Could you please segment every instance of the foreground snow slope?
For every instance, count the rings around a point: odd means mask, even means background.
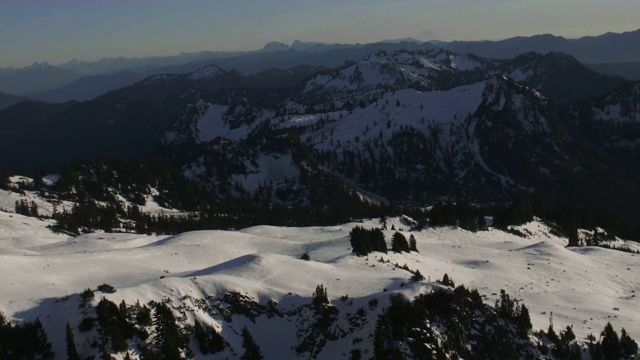
[[[597,336],[607,322],[626,328],[632,337],[640,339],[640,303],[635,295],[640,289],[640,280],[636,275],[639,255],[600,248],[565,248],[566,240],[550,235],[549,229],[541,223],[533,222],[523,227],[532,235],[524,238],[492,229],[474,234],[457,228],[433,228],[411,232],[397,219],[391,219],[387,224],[415,236],[420,253],[388,254],[373,253],[367,258],[352,256],[348,235],[353,226],[381,227],[380,220],[373,220],[330,227],[290,228],[260,226],[237,231],[200,231],[165,237],[125,234],[94,233],[73,238],[50,233],[43,221],[0,211],[0,310],[15,321],[41,319],[58,354],[64,354],[64,326],[69,316],[72,323],[79,321],[77,307],[57,299],[105,283],[115,286],[118,292],[104,296],[117,303],[124,299],[129,303],[168,299],[176,302],[219,295],[234,290],[254,298],[264,305],[271,299],[281,303],[307,301],[318,284],[324,284],[332,301],[346,294],[351,298],[388,297],[387,293],[398,291],[410,296],[430,290],[446,272],[457,284],[477,288],[487,303],[493,304],[502,288],[526,304],[530,312],[534,329],[547,328],[551,312],[557,330],[572,324],[577,337],[582,338],[593,332]],[[391,265],[397,263],[422,272],[428,281],[401,286],[412,275]],[[256,341],[271,342],[273,334],[255,333]],[[281,344],[282,349],[273,350],[285,355],[289,344]],[[299,258],[306,251],[313,261],[307,262]],[[389,245],[393,230],[384,232]],[[380,255],[392,264],[379,263]]]

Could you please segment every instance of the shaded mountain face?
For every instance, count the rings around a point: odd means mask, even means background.
[[[572,58],[561,54],[527,54],[508,61],[487,59],[440,50],[379,52],[335,70],[306,66],[246,75],[211,65],[187,74],[154,75],[132,86],[112,92],[88,102],[53,105],[26,103],[0,113],[0,125],[7,130],[0,135],[1,167],[22,166],[55,168],[73,159],[99,156],[145,158],[161,155],[183,169],[186,174],[205,183],[213,183],[231,193],[245,195],[264,202],[301,204],[326,195],[321,183],[336,182],[375,201],[426,202],[442,199],[492,200],[510,197],[513,193],[536,188],[562,190],[588,176],[594,167],[577,149],[564,115],[558,112],[553,104],[564,96],[583,96],[571,90],[582,81],[591,92],[604,92],[618,80],[591,73]],[[559,72],[567,75],[567,81],[550,81]],[[558,100],[544,96],[557,90]]]
[[[9,107],[22,101],[26,101],[28,99],[26,98],[10,94],[0,92],[0,111],[5,109]]]
[[[585,140],[601,149],[606,157],[606,161],[618,164],[634,177],[640,174],[637,168],[637,162],[640,158],[640,82],[631,82],[607,94],[571,105],[566,108],[567,118],[574,122],[581,135]]]
[[[19,95],[25,95],[60,87],[80,78],[83,75],[77,71],[59,68],[51,65],[46,63],[34,63],[33,65],[20,69],[0,74],[0,91],[6,92]]]
[[[75,100],[76,101],[85,101],[93,99],[110,91],[116,90],[136,83],[149,76],[143,73],[129,72],[120,72],[118,73],[104,75],[86,76],[62,87],[47,91],[33,94],[32,98],[42,101],[48,102],[59,103]]]
[[[205,181],[223,176],[226,182],[236,184],[254,195],[269,192],[271,201],[287,201],[285,189],[293,187],[290,180],[300,176],[300,156],[285,145],[295,139],[311,150],[312,156],[305,158],[306,163],[334,174],[374,199],[421,202],[442,198],[467,197],[477,199],[503,196],[533,188],[564,187],[568,179],[565,169],[572,168],[571,139],[551,102],[540,93],[501,75],[490,75],[504,69],[510,74],[519,74],[523,82],[536,83],[546,67],[534,67],[544,56],[531,56],[528,62],[522,58],[506,63],[438,51],[401,52],[389,54],[380,52],[338,70],[321,74],[299,85],[291,98],[276,107],[262,107],[248,99],[241,104],[199,104],[164,136],[165,154],[180,154],[189,174]],[[220,152],[233,155],[240,165],[236,172],[219,170]],[[191,151],[196,147],[213,152],[205,155],[200,151]],[[276,168],[278,176],[264,176]],[[575,176],[581,176],[585,171],[577,171]]]
[[[51,105],[31,102],[17,105],[0,114],[0,124],[4,130],[0,135],[0,148],[5,155],[0,161],[2,168],[40,168],[53,170],[73,159],[86,159],[98,156],[144,158],[152,156],[157,143],[164,132],[188,109],[188,105],[204,99],[213,102],[220,102],[229,96],[241,96],[245,92],[252,93],[254,97],[268,103],[282,101],[288,88],[322,69],[310,67],[301,67],[285,71],[276,70],[248,76],[211,66],[189,74],[153,76],[133,86],[109,93],[91,101],[79,103],[74,102]]]
[[[575,57],[582,62],[595,63],[631,62],[640,60],[640,50],[636,45],[640,40],[640,30],[621,33],[609,33],[598,36],[592,36],[575,39],[569,39],[548,34],[525,37],[518,37],[497,41],[456,41],[449,43],[438,43],[439,47],[460,53],[469,53],[484,57],[506,59],[512,58],[526,52],[534,51],[545,54],[551,52],[563,52]]]
[[[594,63],[584,64],[589,68],[599,73],[609,75],[621,77],[627,80],[632,81],[640,81],[640,62],[626,62],[624,63]]]
[[[551,52],[544,55],[530,52],[519,56],[508,62],[506,67],[511,69],[510,76],[515,80],[539,90],[558,104],[563,104],[589,98],[612,90],[624,84],[625,80],[621,78],[597,73],[584,66],[573,57],[563,53]]]

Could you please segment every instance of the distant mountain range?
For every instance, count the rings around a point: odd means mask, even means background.
[[[375,199],[400,203],[410,201],[427,202],[442,198],[499,199],[527,189],[545,189],[551,191],[575,191],[575,184],[596,176],[603,166],[610,172],[630,172],[628,163],[605,164],[612,150],[597,142],[583,143],[593,133],[573,124],[599,121],[577,112],[566,112],[565,107],[592,101],[595,96],[621,90],[625,80],[592,72],[569,55],[527,53],[510,60],[489,59],[442,50],[379,51],[332,70],[325,67],[306,66],[248,74],[211,65],[186,74],[153,75],[133,85],[81,103],[48,104],[25,102],[0,112],[1,168],[18,167],[57,169],[72,160],[89,159],[97,156],[136,158],[164,157],[200,181],[276,202],[300,204],[312,197],[314,180],[326,173],[339,177],[346,185]],[[616,128],[607,126],[606,133],[615,134]]]
[[[600,36],[571,39],[550,35],[540,35],[529,37],[516,37],[499,41],[448,42],[436,41],[421,43],[414,39],[407,39],[369,44],[331,44],[295,41],[290,45],[272,41],[259,50],[242,52],[211,52],[185,53],[174,56],[135,58],[107,58],[94,62],[73,60],[58,66],[40,63],[21,69],[0,68],[0,91],[13,94],[24,95],[47,102],[84,101],[122,87],[131,85],[150,75],[166,73],[187,73],[210,64],[215,64],[229,70],[236,70],[246,73],[255,73],[273,68],[284,69],[300,65],[334,67],[342,65],[347,61],[356,61],[370,53],[379,50],[393,51],[403,49],[411,50],[440,48],[463,54],[468,53],[487,58],[510,59],[527,52],[537,52],[543,54],[550,52],[561,52],[569,54],[584,63],[594,63],[591,68],[606,74],[620,76],[632,80],[640,78],[640,50],[636,45],[640,39],[640,30],[618,34],[608,33]],[[623,66],[616,63],[628,63]]]
[[[470,53],[480,56],[507,59],[529,51],[544,53],[553,52],[561,52],[566,53],[585,63],[612,63],[640,61],[640,49],[637,45],[640,41],[640,29],[622,33],[608,33],[598,36],[590,36],[577,39],[569,39],[549,34],[539,35],[528,37],[515,37],[498,41],[468,41],[438,42],[436,46],[460,53]]]

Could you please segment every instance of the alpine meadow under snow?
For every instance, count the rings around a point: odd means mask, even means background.
[[[314,290],[321,283],[327,291],[329,301],[343,312],[355,313],[361,308],[367,308],[363,325],[322,347],[316,355],[321,359],[349,358],[351,349],[359,349],[365,354],[373,355],[371,336],[381,307],[387,306],[391,294],[398,293],[410,299],[419,294],[445,287],[438,282],[446,273],[457,284],[478,290],[486,304],[494,305],[502,289],[529,308],[533,329],[547,329],[551,318],[557,330],[571,325],[579,341],[586,341],[587,334],[597,335],[608,321],[617,328],[624,327],[632,337],[640,336],[636,325],[640,318],[640,304],[636,295],[640,288],[640,281],[634,274],[637,270],[637,254],[595,247],[566,248],[566,239],[555,236],[546,224],[534,221],[515,229],[527,235],[523,237],[491,228],[475,233],[452,227],[410,229],[416,224],[407,217],[369,220],[335,226],[295,228],[260,226],[234,231],[199,231],[170,236],[151,236],[135,234],[92,233],[75,237],[53,234],[47,227],[48,221],[0,211],[0,270],[4,275],[0,281],[0,306],[5,315],[15,321],[41,321],[57,354],[65,354],[64,326],[68,321],[74,329],[89,314],[81,305],[81,291],[106,283],[116,288],[115,293],[98,293],[94,303],[103,296],[117,304],[124,300],[128,304],[161,301],[170,305],[183,326],[193,325],[195,319],[216,329],[229,344],[219,358],[236,357],[243,352],[241,331],[246,325],[267,359],[296,358],[305,354],[295,351],[301,325],[290,318],[263,314],[254,318],[235,312],[227,319],[222,312],[207,312],[199,304],[205,300],[219,298],[230,292],[239,293],[263,305],[273,304],[283,311],[311,303]],[[353,255],[348,235],[355,226],[392,228],[415,237],[419,253],[372,253],[365,257]],[[85,333],[75,330],[78,352],[84,356],[97,353],[91,345],[97,335],[90,331]],[[422,281],[410,281],[411,273],[401,267],[419,271],[426,278]],[[341,318],[332,325],[336,328],[349,328],[348,320]],[[371,310],[368,304],[375,299],[381,304]],[[384,230],[388,240],[397,230]],[[300,259],[306,252],[311,261]],[[640,246],[627,242],[636,251]],[[196,351],[195,358],[205,358]]]

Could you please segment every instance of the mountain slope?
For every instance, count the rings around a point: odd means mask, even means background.
[[[29,100],[26,98],[14,95],[4,93],[0,92],[0,111],[13,105],[19,103],[19,102]]]
[[[129,86],[147,77],[146,73],[124,72],[119,72],[114,74],[87,76],[83,77],[61,87],[47,91],[33,94],[32,97],[41,101],[58,103],[70,101],[85,101],[90,100],[111,91]]]
[[[252,148],[246,135],[255,131],[263,139],[269,139],[285,131],[293,131],[314,151],[325,168],[344,177],[357,184],[359,188],[394,201],[411,200],[421,202],[439,197],[475,197],[484,195],[492,197],[531,187],[544,187],[557,180],[552,173],[566,165],[567,149],[567,134],[560,128],[553,109],[540,94],[501,76],[489,80],[444,91],[422,92],[410,88],[387,93],[367,107],[324,113],[275,117],[237,126],[233,119],[243,117],[231,108],[219,108],[213,105],[192,120],[188,137],[203,140],[224,136],[241,148]],[[519,159],[527,155],[531,161],[524,163]],[[330,86],[328,93],[342,94]],[[216,131],[203,136],[207,128]],[[241,176],[232,181],[244,182]]]
[[[226,92],[253,92],[267,103],[281,100],[285,95],[279,93],[322,69],[303,66],[285,71],[273,70],[249,76],[223,70],[214,65],[184,75],[157,75],[132,86],[106,94],[92,101],[51,105],[35,103],[22,104],[0,114],[0,123],[5,130],[0,136],[2,143],[0,147],[5,155],[0,159],[1,167],[58,168],[72,159],[85,159],[97,156],[143,158],[152,156],[154,149],[162,135],[188,107],[187,105],[203,98],[216,102],[226,98]]]
[[[591,175],[611,170],[590,156],[600,150],[577,141],[567,120],[544,94],[556,94],[555,102],[605,92],[621,80],[591,73],[571,57],[555,53],[544,55],[530,53],[508,61],[486,59],[439,50],[400,51],[392,52],[379,51],[334,70],[306,66],[247,75],[210,65],[191,73],[154,75],[129,87],[114,91],[88,102],[53,105],[25,104],[0,113],[0,123],[6,130],[0,137],[0,147],[7,156],[0,158],[0,166],[58,167],[72,159],[88,159],[97,156],[147,158],[160,155],[204,184],[210,183],[230,194],[248,196],[268,203],[305,204],[313,197],[321,203],[331,203],[328,189],[346,188],[376,200],[403,203],[458,199],[483,200],[510,199],[515,192],[537,189],[562,194],[574,191],[576,182],[581,183]],[[564,80],[554,80],[561,73]]]

